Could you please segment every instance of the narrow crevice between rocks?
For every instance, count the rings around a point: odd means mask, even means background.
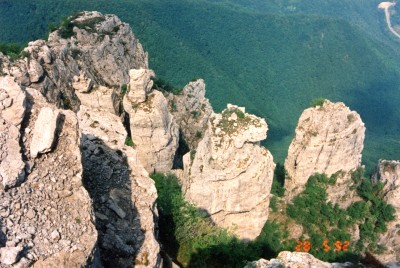
[[[174,156],[173,165],[172,169],[183,169],[183,156],[190,151],[189,147],[184,137],[182,129],[179,129],[179,141],[177,149]]]

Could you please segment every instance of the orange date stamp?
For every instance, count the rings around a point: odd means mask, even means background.
[[[329,245],[329,241],[325,239],[322,245],[324,252],[328,252],[334,250],[332,251],[338,252],[342,251],[346,252],[349,250],[350,242],[346,240],[344,241],[337,241],[332,245],[334,246]],[[312,246],[310,242],[306,240],[305,242],[298,240],[295,249],[298,252],[308,252],[310,251]]]

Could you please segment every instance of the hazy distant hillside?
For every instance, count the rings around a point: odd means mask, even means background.
[[[204,77],[207,84],[207,94],[214,106],[219,110],[228,102],[246,106],[249,111],[268,119],[270,130],[267,144],[278,161],[283,162],[299,116],[313,98],[324,97],[336,101],[343,101],[349,106],[360,113],[367,127],[364,160],[370,170],[379,158],[396,159],[400,154],[399,138],[400,128],[400,68],[398,64],[400,57],[394,48],[400,44],[385,31],[383,13],[376,8],[379,1],[303,1],[199,1],[179,0],[171,2],[158,0],[82,1],[72,0],[68,2],[41,0],[27,2],[19,0],[2,0],[0,4],[0,40],[4,42],[25,42],[46,35],[48,23],[56,22],[62,17],[78,10],[98,10],[104,13],[114,13],[131,24],[133,31],[150,54],[150,65],[159,76],[181,86],[194,77]]]

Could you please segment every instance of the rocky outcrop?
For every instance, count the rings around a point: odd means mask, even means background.
[[[153,82],[150,78],[155,76],[154,71],[147,69],[133,69],[129,71],[130,79],[128,91],[125,97],[133,104],[138,104],[146,101],[146,98],[152,89]]]
[[[124,97],[123,102],[123,107],[129,118],[131,135],[133,143],[138,153],[138,156],[143,165],[148,172],[166,172],[170,171],[173,165],[174,156],[178,146],[179,130],[171,114],[168,109],[168,102],[162,93],[156,90],[152,91],[147,96],[151,71],[140,71],[136,72],[130,71],[131,75],[141,73],[143,78],[133,76],[129,84],[130,90],[135,90],[136,94],[128,92]],[[144,102],[142,97],[138,98],[138,92],[146,95]]]
[[[120,118],[114,114],[111,95],[114,90],[104,87],[96,88],[89,94],[77,94],[82,104],[78,113],[79,124],[83,134],[82,147],[85,185],[94,203],[96,224],[99,234],[100,255],[103,263],[106,267],[159,267],[161,261],[159,253],[160,249],[157,239],[156,224],[154,219],[158,218],[156,204],[157,193],[153,182],[139,160],[137,151],[124,144],[127,137],[127,133]]]
[[[387,231],[379,237],[379,243],[383,245],[387,248],[386,253],[378,256],[379,260],[388,265],[400,265],[400,239],[399,235],[400,231],[400,161],[396,161],[380,160],[373,176],[373,181],[379,181],[383,183],[384,187],[383,186],[384,201],[391,205],[395,208],[395,220],[387,223]]]
[[[312,255],[307,253],[301,252],[292,252],[284,251],[280,252],[277,258],[269,260],[262,259],[255,261],[248,265],[244,268],[295,268],[293,267],[311,268],[315,267],[322,268],[337,268],[354,267],[354,264],[350,263],[332,263],[324,262],[316,258]]]
[[[213,112],[213,110],[207,98],[205,98],[205,85],[204,80],[200,79],[199,80],[193,81],[184,87],[181,93],[177,95],[169,94],[168,98],[170,110],[174,117],[190,150],[196,150],[198,144],[203,137],[206,130],[208,121]]]
[[[19,154],[14,156],[18,159],[24,159],[22,184],[12,185],[13,187],[0,192],[0,209],[1,221],[0,242],[1,262],[0,266],[13,264],[17,267],[27,267],[32,264],[36,267],[75,267],[87,265],[96,265],[97,233],[93,223],[94,218],[90,199],[87,192],[82,185],[82,172],[81,155],[79,147],[80,139],[76,116],[72,111],[59,111],[48,103],[36,90],[30,88],[22,89],[17,86],[10,77],[1,78],[1,88],[8,92],[22,96],[21,99],[15,98],[10,109],[15,105],[19,113],[14,113],[13,118],[20,127],[10,132],[10,124],[4,120],[0,127],[9,127],[7,140],[12,138],[19,147],[12,149]],[[60,118],[57,122],[56,131],[50,131],[48,139],[57,141],[53,146],[51,151],[43,151],[41,156],[35,158],[31,157],[30,148],[35,136],[41,133],[32,131],[35,127],[39,129],[44,129],[39,120],[40,111],[48,111],[52,113],[58,113]],[[10,158],[9,146],[5,151]],[[16,130],[16,135],[8,135]]]
[[[38,90],[51,102],[56,103],[59,107],[70,108],[77,112],[79,106],[79,101],[75,94],[75,89],[81,92],[88,91],[94,85],[120,86],[129,82],[129,69],[147,68],[147,53],[144,53],[142,46],[134,36],[128,24],[124,23],[117,17],[113,15],[104,15],[98,12],[83,12],[68,18],[68,23],[49,35],[48,41],[41,40],[30,42],[24,50],[28,57],[18,60],[5,71],[11,73],[23,86],[29,86]]]
[[[289,201],[303,189],[309,177],[315,173],[323,173],[331,175],[340,171],[345,174],[337,178],[336,186],[340,188],[339,185],[346,184],[350,179],[346,174],[360,166],[364,139],[365,135],[365,127],[360,117],[356,112],[352,111],[341,102],[335,103],[326,100],[322,105],[307,109],[302,114],[297,125],[294,139],[290,145],[287,158],[285,162],[285,168],[288,174],[285,184],[286,191]],[[341,190],[339,191],[330,191],[337,193],[342,196],[330,196],[331,201],[335,202],[344,196],[349,194]]]
[[[25,164],[22,159],[20,143],[20,126],[25,113],[26,101],[26,97],[24,92],[14,81],[12,77],[6,76],[8,77],[0,77],[0,157],[0,179],[1,183],[0,192],[3,187],[6,189],[13,187],[22,182],[25,177]]]
[[[269,151],[260,145],[260,141],[265,139],[268,128],[264,119],[245,113],[244,109],[233,105],[229,105],[221,114],[213,114],[210,118],[207,129],[197,148],[184,156],[184,175],[182,179],[183,189],[186,199],[193,203],[198,207],[207,211],[215,223],[232,231],[243,239],[253,239],[258,236],[268,217],[269,198],[275,165],[272,156]]]
[[[155,203],[157,196],[154,184],[141,164],[137,152],[131,147],[124,145],[127,135],[122,119],[115,115],[120,113],[122,98],[121,93],[122,85],[130,83],[129,70],[147,68],[147,55],[133,35],[128,24],[122,22],[115,16],[101,14],[97,12],[85,12],[69,18],[57,31],[50,34],[49,41],[40,40],[29,43],[23,54],[25,58],[12,62],[0,54],[0,73],[11,73],[14,77],[0,78],[0,176],[5,189],[0,187],[0,267],[13,264],[17,267],[99,267],[103,265],[121,267],[159,267],[161,262],[159,245],[157,241],[157,211]],[[164,98],[164,106],[160,106],[161,112],[153,111],[161,117],[165,117],[163,111],[168,109]],[[78,113],[78,120],[76,113],[58,108],[70,108]]]

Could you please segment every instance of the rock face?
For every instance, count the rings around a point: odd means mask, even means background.
[[[156,224],[153,219],[158,218],[156,204],[157,194],[154,183],[149,177],[138,158],[138,153],[132,148],[124,144],[127,134],[120,118],[113,113],[111,94],[113,90],[103,87],[93,91],[89,94],[78,94],[82,104],[78,113],[79,124],[83,134],[82,145],[85,186],[94,202],[96,224],[99,234],[100,255],[103,263],[106,267],[156,267],[160,266],[161,259],[159,254],[160,248],[156,238]]]
[[[381,262],[385,263],[388,265],[400,265],[400,236],[399,238],[400,230],[400,161],[396,161],[380,160],[373,176],[373,180],[382,182],[384,186],[383,190],[384,194],[384,201],[391,205],[395,208],[395,220],[388,223],[387,226],[387,231],[379,237],[379,243],[385,246],[387,250],[385,254],[377,256]]]
[[[161,263],[157,233],[156,189],[139,159],[138,153],[132,148],[124,145],[127,135],[122,119],[117,116],[120,112],[122,97],[119,88],[130,82],[129,69],[147,69],[147,55],[133,35],[128,24],[123,23],[115,16],[101,14],[97,12],[84,12],[69,18],[74,29],[61,28],[51,34],[48,41],[39,40],[31,43],[25,50],[26,58],[11,62],[0,54],[0,72],[10,74],[14,77],[0,77],[0,179],[2,183],[0,189],[0,267],[13,264],[17,267],[114,267],[160,267]],[[168,115],[166,99],[157,95],[151,119],[156,121],[154,142],[163,135],[158,130],[164,122],[173,134],[172,116]],[[163,167],[168,166],[166,158],[171,157],[155,151],[154,163],[160,162]],[[166,148],[177,140],[166,142],[160,138]],[[74,111],[63,110],[59,108],[69,108]]]
[[[267,126],[265,120],[244,112],[244,108],[230,105],[220,114],[213,114],[210,118],[204,137],[199,144],[196,151],[192,151],[184,156],[184,175],[182,179],[183,189],[186,199],[208,212],[215,223],[231,230],[242,239],[253,239],[258,236],[268,217],[269,198],[275,165],[272,156],[268,150],[260,146],[260,141],[266,138]]]
[[[171,113],[172,113],[188,145],[189,149],[196,150],[198,144],[203,137],[206,130],[208,121],[213,112],[213,110],[207,98],[205,98],[205,85],[204,80],[200,79],[199,80],[193,81],[186,85],[179,95],[169,94],[168,99]]]
[[[6,189],[13,187],[22,182],[25,177],[25,164],[22,159],[21,148],[19,143],[20,137],[20,126],[25,113],[26,97],[24,92],[14,81],[12,77],[7,76],[5,77],[0,77],[0,182],[1,180],[0,192],[2,187]]]
[[[365,135],[365,127],[360,117],[356,112],[352,111],[341,102],[335,103],[325,100],[322,106],[307,109],[302,113],[295,131],[295,137],[290,145],[287,158],[285,162],[285,168],[288,174],[285,185],[289,200],[303,189],[309,177],[315,173],[324,173],[328,175],[341,171],[346,174],[360,166],[364,139]],[[349,176],[340,176],[336,184],[339,185],[347,180]]]
[[[75,94],[75,88],[81,92],[90,90],[91,86],[96,85],[120,86],[129,82],[129,69],[147,68],[147,53],[144,53],[142,46],[134,36],[128,24],[121,22],[119,18],[113,15],[103,15],[98,12],[83,12],[69,18],[74,27],[70,30],[63,28],[51,33],[47,41],[41,40],[30,42],[28,47],[23,50],[30,56],[19,60],[5,71],[12,74],[22,85],[29,86],[38,90],[52,103],[56,103],[59,107],[70,108],[77,112],[79,106],[79,101]]]
[[[166,172],[170,171],[173,165],[174,156],[178,146],[179,130],[171,114],[168,109],[168,102],[161,92],[155,90],[146,96],[146,101],[138,103],[138,99],[134,97],[132,102],[130,98],[130,93],[126,94],[123,101],[123,107],[129,118],[130,122],[130,130],[133,142],[138,153],[138,157],[148,172]],[[143,79],[139,79],[130,81],[130,89],[135,88],[136,91],[147,92],[148,83],[143,83]],[[140,81],[136,85],[134,81]],[[142,90],[138,89],[142,85]]]
[[[0,78],[3,90],[22,96],[20,101],[16,98],[11,107],[15,105],[19,113],[14,113],[13,117],[20,127],[11,131],[9,122],[3,119],[2,127],[9,127],[7,134],[16,131],[16,135],[8,135],[7,139],[12,138],[17,145],[20,140],[20,147],[13,149],[17,152],[16,159],[21,159],[21,153],[26,160],[22,168],[23,183],[17,187],[10,188],[0,192],[0,213],[1,217],[0,246],[1,257],[0,262],[4,265],[14,264],[21,267],[26,267],[34,263],[34,267],[76,267],[84,265],[96,265],[97,233],[93,224],[94,216],[92,212],[91,202],[87,192],[82,185],[82,171],[81,156],[79,147],[80,141],[76,116],[72,111],[59,111],[58,131],[49,132],[54,136],[45,138],[58,140],[51,152],[43,152],[45,156],[36,158],[30,157],[30,147],[35,135],[41,135],[32,131],[38,121],[40,111],[55,112],[56,108],[47,103],[45,99],[35,90],[30,88],[22,89],[16,86],[10,77]],[[7,146],[6,157],[10,157],[9,150]]]
[[[269,260],[261,259],[257,261],[253,262],[244,268],[295,268],[293,267],[311,268],[315,267],[322,268],[335,268],[354,267],[354,264],[350,263],[330,263],[319,260],[312,255],[307,253],[301,252],[292,252],[284,251],[280,252],[277,258]]]
[[[31,155],[34,159],[39,153],[45,153],[51,150],[55,140],[55,133],[57,129],[57,125],[60,113],[58,110],[53,111],[50,107],[43,107],[40,111],[34,127],[32,141],[30,147]]]

